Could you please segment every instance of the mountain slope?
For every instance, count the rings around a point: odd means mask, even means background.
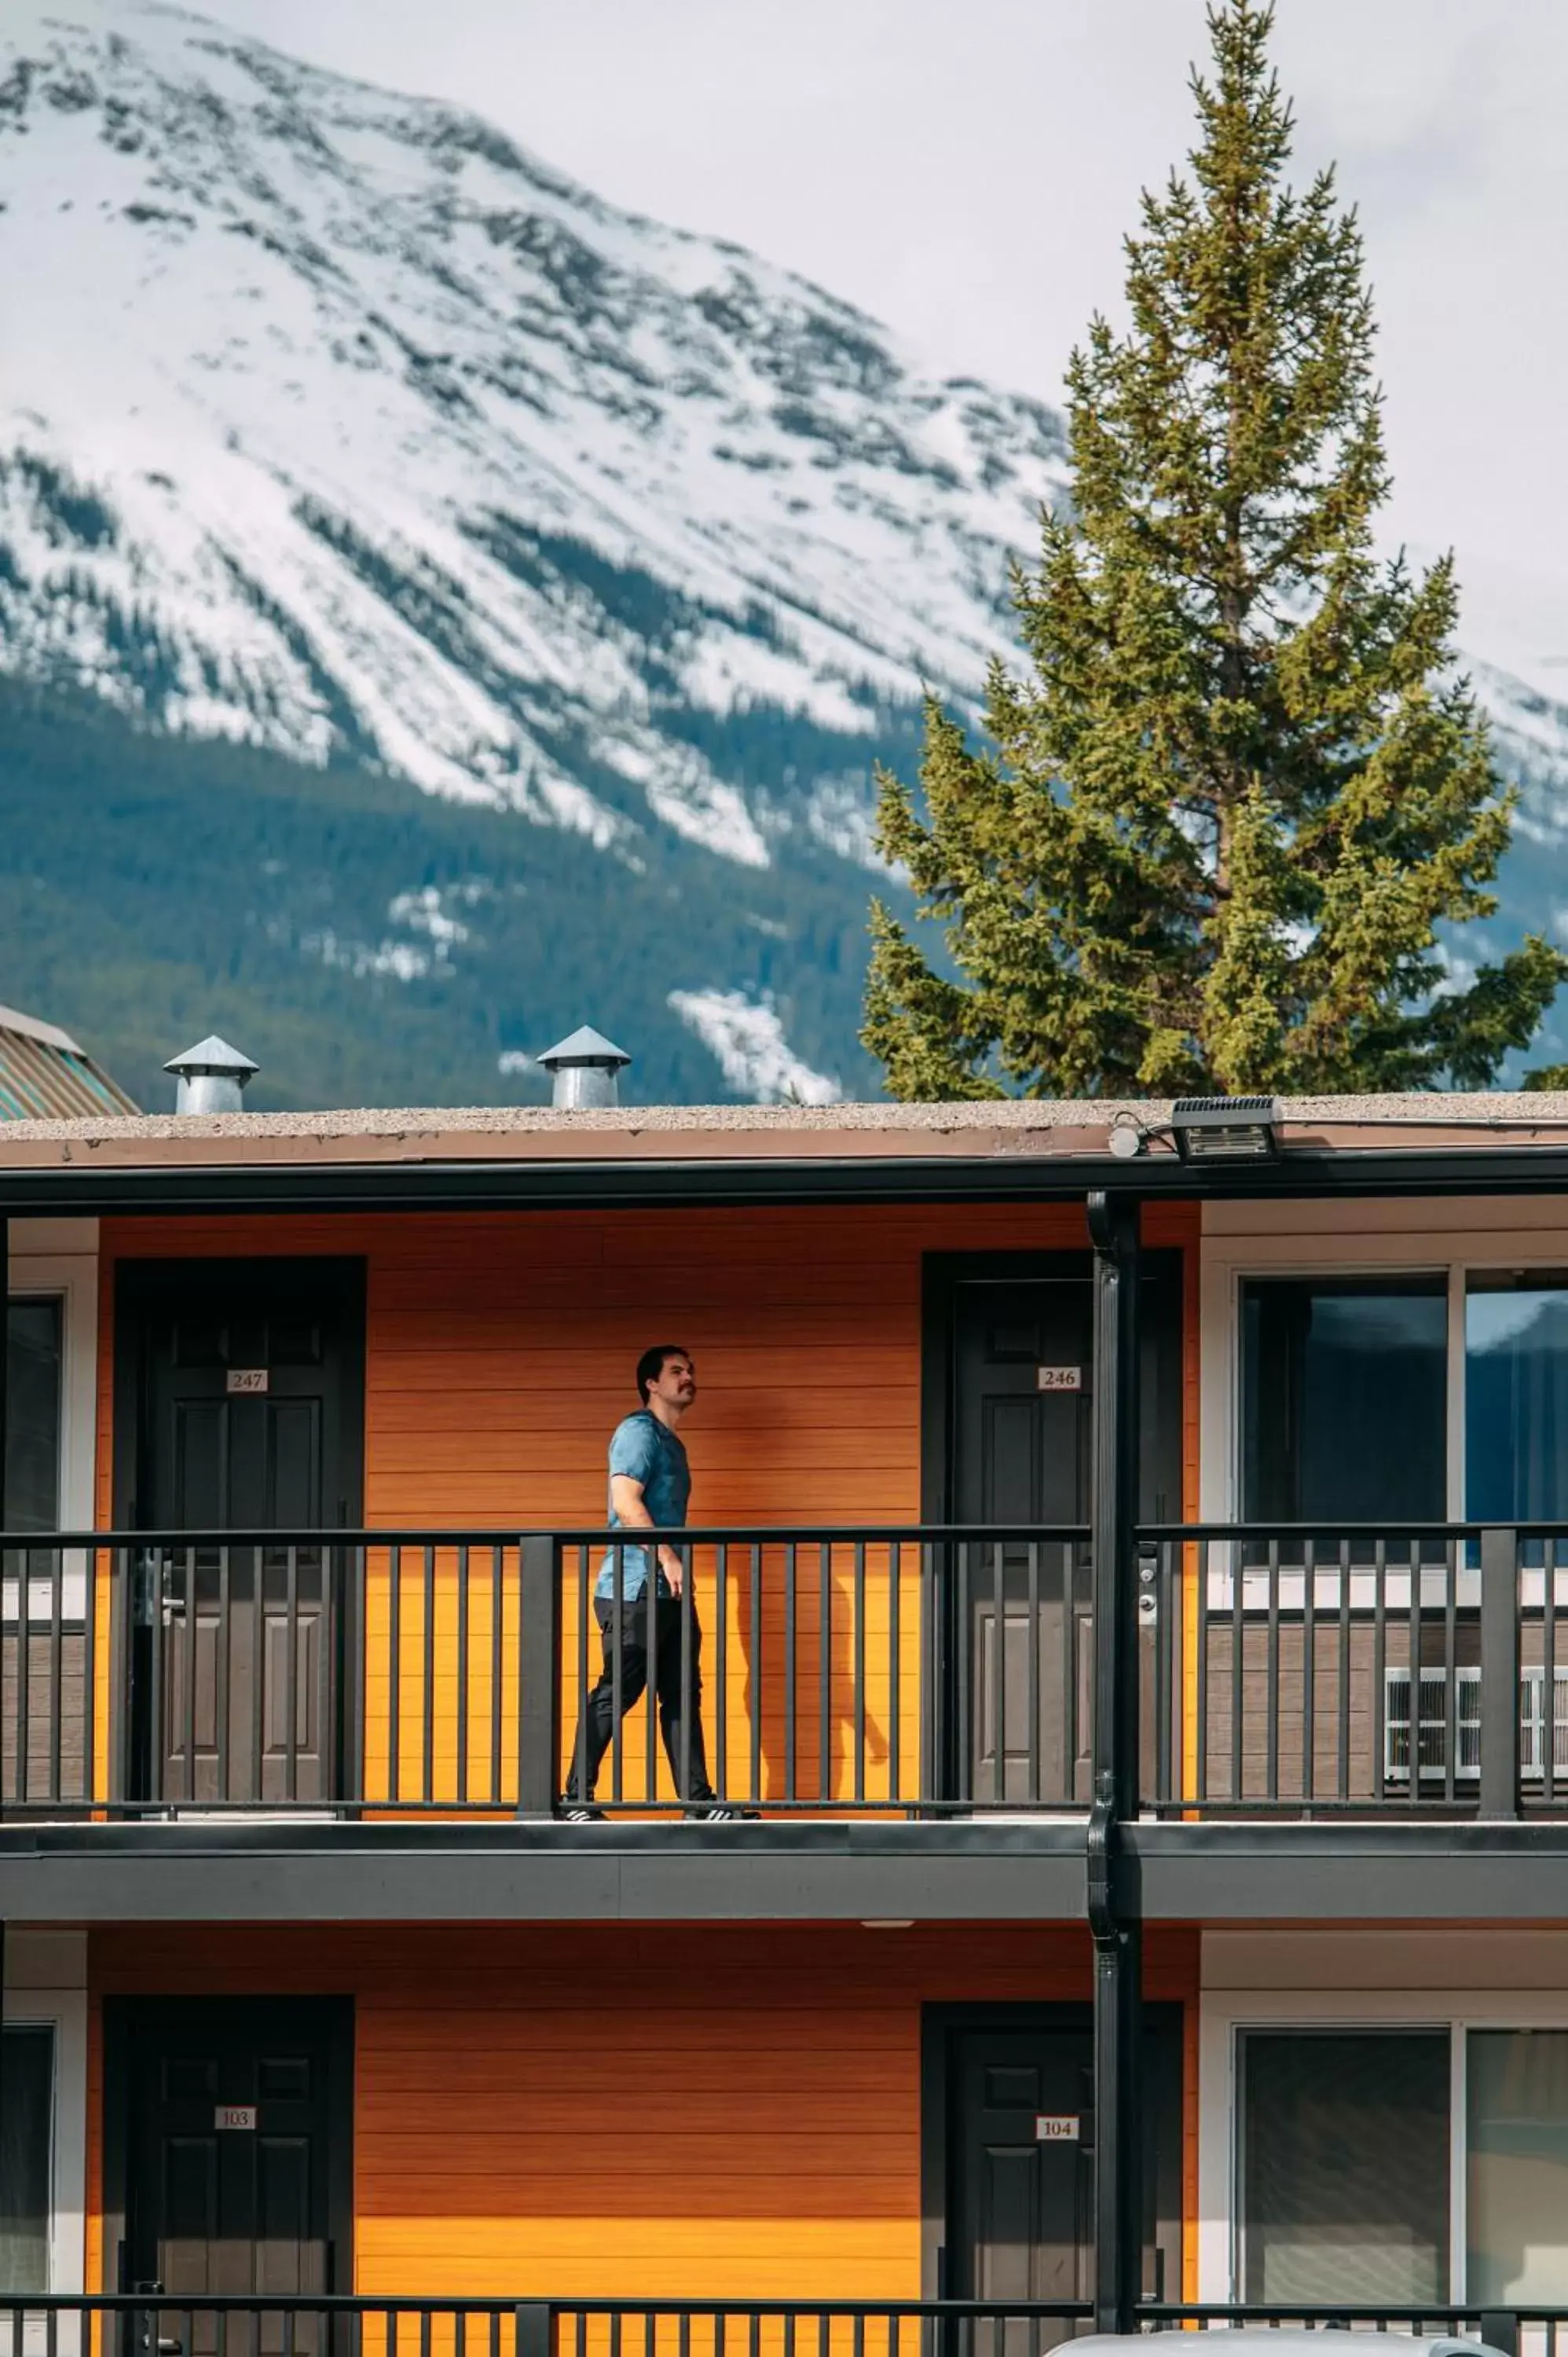
[[[44,698],[13,707],[0,775],[9,817],[65,861],[48,891],[127,889],[122,862],[96,844],[73,883],[48,781],[70,774],[83,817],[167,743],[170,810],[210,777],[201,871],[232,932],[271,944],[244,1014],[270,1102],[330,1084],[257,1036],[272,1007],[308,1004],[330,968],[338,1028],[360,1043],[360,1092],[434,1101],[532,1087],[515,1055],[584,1017],[627,1032],[646,1095],[865,1089],[874,1078],[855,1042],[873,760],[910,760],[921,683],[971,706],[990,655],[1013,644],[1005,572],[1065,478],[1061,422],[1042,404],[972,382],[923,380],[876,322],[741,250],[615,210],[460,110],[349,82],[154,0],[10,0],[0,33],[0,670]],[[1558,860],[1568,799],[1568,720],[1498,672],[1482,683],[1508,754],[1529,759],[1532,826]],[[20,921],[0,935],[0,994],[91,1028],[70,995],[82,986]],[[146,1092],[185,989],[155,960],[145,1032],[123,1039],[127,1083]],[[517,886],[581,920],[511,930],[507,964],[475,914]],[[320,865],[297,838],[314,796],[328,835],[352,780],[354,866]],[[458,993],[487,1044],[432,1064]],[[146,869],[139,906],[152,924],[179,900],[177,878]],[[177,842],[145,813],[136,823],[177,866]],[[286,806],[291,854],[270,847]]]

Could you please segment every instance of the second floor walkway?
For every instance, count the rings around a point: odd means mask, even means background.
[[[603,1751],[590,1797],[598,1820],[557,1830],[585,1849],[627,1839],[646,1857],[725,1832],[752,1854],[806,1853],[825,1826],[897,1835],[902,1857],[1030,1845],[1080,1867],[1093,1727],[1094,1566],[1084,1529],[867,1527],[686,1532],[674,1544],[680,1589],[648,1615],[639,1559],[609,1533],[379,1532],[83,1534],[6,1540],[0,1639],[0,1800],[5,1825],[107,1850],[163,1827],[213,1843],[252,1827],[275,1842],[404,1835],[427,1852],[503,1828],[552,1828],[574,1781],[580,1705],[596,1688]],[[1568,1825],[1568,1533],[1457,1525],[1318,1532],[1266,1525],[1152,1528],[1138,1534],[1140,1829],[1157,1857],[1201,1858],[1246,1829],[1273,1857],[1356,1856],[1388,1831],[1504,1849]]]

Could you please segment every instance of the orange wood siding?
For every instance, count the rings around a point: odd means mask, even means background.
[[[90,1948],[94,2057],[105,1994],[349,1993],[356,2002],[355,2136],[356,2287],[366,2296],[498,2296],[909,2298],[920,2295],[920,2007],[934,2002],[1085,2000],[1090,1992],[1089,1942],[1077,1929],[975,1924],[877,1932],[845,1927],[478,1928],[471,1932],[261,1926],[95,1932]],[[1176,1932],[1146,1941],[1147,1993],[1197,2006],[1197,1934]],[[95,2063],[89,2157],[89,2283],[100,2282],[102,2258],[101,2108]],[[1196,2226],[1196,2097],[1189,2038],[1183,2162],[1188,2247]]]
[[[605,1447],[615,1423],[636,1404],[631,1371],[650,1340],[683,1342],[697,1357],[702,1396],[685,1432],[694,1472],[694,1523],[913,1523],[920,1516],[921,1258],[929,1252],[1085,1249],[1088,1228],[1077,1205],[616,1213],[105,1222],[102,1237],[103,1289],[98,1466],[100,1521],[111,1521],[113,1266],[127,1256],[359,1254],[368,1261],[365,1516],[371,1527],[595,1525],[605,1518]],[[831,1790],[851,1789],[854,1660],[863,1647],[869,1694],[865,1797],[910,1798],[919,1760],[918,1559],[905,1557],[899,1580],[900,1670],[896,1689],[889,1672],[892,1562],[885,1546],[873,1552],[862,1618],[848,1550],[832,1556]],[[410,1558],[401,1582],[400,1756],[418,1760],[426,1712],[435,1727],[435,1798],[456,1799],[458,1699],[455,1558],[441,1556],[431,1595],[436,1685],[429,1696],[420,1682],[426,1607],[423,1564]],[[744,1571],[733,1577],[725,1620],[730,1766],[745,1788],[754,1653],[782,1659],[781,1566],[770,1557],[760,1583],[757,1628]],[[367,1797],[390,1797],[390,1568],[381,1557],[367,1570]],[[1176,1204],[1146,1214],[1147,1243],[1186,1246],[1183,1505],[1196,1511],[1197,1433],[1197,1209]],[[813,1791],[822,1743],[817,1701],[821,1562],[813,1549],[799,1560],[797,1752],[800,1790]],[[488,1791],[493,1749],[489,1573],[485,1566],[472,1593],[467,1711],[469,1798]],[[516,1557],[501,1567],[500,1787],[510,1803],[516,1779]],[[579,1690],[574,1591],[563,1628],[563,1750],[570,1749]],[[765,1792],[778,1790],[785,1745],[778,1684],[763,1700]],[[712,1559],[697,1566],[712,1720],[717,1652]],[[100,1675],[100,1759],[107,1759],[107,1681]],[[890,1720],[897,1714],[900,1775],[894,1787]]]

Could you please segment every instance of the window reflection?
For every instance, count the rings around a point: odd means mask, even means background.
[[[1293,1522],[1442,1520],[1445,1512],[1446,1280],[1437,1275],[1417,1278],[1251,1280],[1242,1290],[1244,1514],[1251,1520]]]
[[[1568,1515],[1568,1275],[1529,1273],[1476,1275],[1468,1280],[1466,1303],[1466,1512],[1474,1519],[1503,1523],[1560,1520]]]
[[[15,1533],[46,1533],[59,1529],[61,1390],[61,1302],[57,1298],[16,1298],[7,1304],[4,1449],[5,1526]]]
[[[1568,2248],[1563,2223],[1568,2213],[1568,2030],[1472,2030],[1466,2040],[1467,2115],[1467,2298],[1480,2305],[1556,2303],[1568,2299]]]

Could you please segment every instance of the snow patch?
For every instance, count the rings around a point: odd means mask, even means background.
[[[714,1054],[730,1088],[759,1103],[794,1102],[810,1105],[824,1105],[838,1102],[842,1093],[839,1082],[811,1068],[789,1048],[779,1017],[768,996],[756,1003],[738,991],[672,991],[667,1003]]]

